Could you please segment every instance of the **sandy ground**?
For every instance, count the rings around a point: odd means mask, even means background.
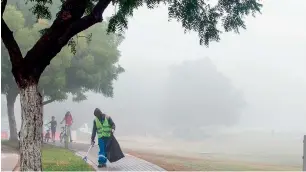
[[[228,135],[207,139],[200,142],[188,142],[171,139],[163,139],[151,137],[127,136],[123,137],[116,136],[123,149],[132,154],[139,157],[161,166],[169,170],[252,170],[300,170],[302,167],[302,137],[293,135],[289,135],[284,137],[265,135],[258,135],[249,133],[244,135]]]
[[[131,140],[126,139],[122,138],[118,138],[123,147],[136,150],[145,150],[149,152],[157,152],[155,151],[166,153],[173,155],[181,155],[194,157],[195,156],[208,156],[234,160],[246,160],[252,162],[267,162],[277,164],[297,165],[301,165],[302,161],[302,141],[295,144],[294,143],[287,143],[287,144],[283,141],[275,141],[275,143],[266,141],[265,143],[244,143],[247,141],[238,141],[238,138],[235,142],[228,140],[209,140],[201,142],[188,142],[169,140],[163,140],[150,138],[148,139],[139,138]],[[252,141],[248,140],[250,142]]]
[[[248,144],[242,141],[239,142],[237,138],[235,142],[228,140],[219,141],[213,140],[208,140],[205,142],[191,142],[173,141],[175,140],[168,141],[152,138],[139,138],[132,140],[120,137],[119,139],[124,151],[129,153],[137,157],[141,158],[158,165],[167,170],[172,171],[188,171],[192,170],[197,171],[209,170],[218,171],[218,170],[225,171],[235,171],[239,170],[246,171],[296,171],[301,170],[302,166],[301,156],[302,152],[299,152],[297,148],[293,148],[294,144],[290,145],[280,141],[274,141],[278,143],[284,143],[273,147],[274,143],[270,141],[270,145],[260,144],[258,143]]]
[[[218,158],[206,157],[195,157],[177,156],[165,154],[161,152],[154,152],[156,153],[150,152],[126,149],[123,150],[131,155],[132,155],[150,162],[155,164],[169,171],[300,171],[301,167],[297,166],[279,165],[272,165],[268,163],[254,163],[243,161],[226,160]]]

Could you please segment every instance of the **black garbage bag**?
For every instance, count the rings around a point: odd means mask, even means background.
[[[115,135],[111,135],[111,136],[106,146],[106,151],[107,159],[112,163],[117,161],[125,157],[118,142],[114,136]]]

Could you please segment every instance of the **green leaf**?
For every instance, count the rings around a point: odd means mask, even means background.
[[[50,76],[41,76],[40,81],[40,85],[46,85],[50,83],[51,81],[51,80]]]
[[[24,26],[25,20],[23,14],[22,15],[21,11],[18,11],[15,6],[9,5],[7,5],[5,10],[3,16],[4,21],[6,22],[8,26],[13,32],[18,31],[18,30],[23,28]]]

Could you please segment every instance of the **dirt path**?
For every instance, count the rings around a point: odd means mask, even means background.
[[[295,166],[284,166],[256,163],[237,161],[222,160],[208,157],[204,158],[196,157],[193,158],[189,156],[183,157],[185,156],[178,156],[174,155],[162,154],[158,152],[155,153],[142,151],[138,151],[129,149],[125,149],[124,151],[132,155],[150,162],[155,164],[169,171],[208,171],[206,170],[213,171],[292,171],[301,170],[301,167]]]

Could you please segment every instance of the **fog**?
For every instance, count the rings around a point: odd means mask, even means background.
[[[194,151],[229,151],[229,146],[233,152],[267,150],[287,154],[293,153],[296,158],[301,156],[302,140],[302,135],[306,133],[306,34],[306,0],[270,0],[264,2],[262,13],[255,18],[250,17],[246,19],[247,30],[242,30],[240,34],[224,33],[219,43],[212,43],[209,48],[199,45],[196,33],[185,33],[178,22],[168,22],[167,13],[167,7],[161,7],[155,10],[139,9],[129,21],[129,28],[126,32],[126,38],[120,47],[121,55],[119,62],[126,70],[114,84],[114,98],[106,98],[99,94],[87,93],[89,99],[76,104],[70,99],[64,102],[55,102],[44,107],[44,118],[49,120],[52,116],[56,116],[57,120],[61,120],[67,110],[71,111],[75,121],[80,127],[84,122],[91,126],[94,118],[93,111],[97,107],[113,118],[117,128],[117,134],[123,137],[132,136],[162,139],[176,138],[182,140],[182,144],[188,142],[188,135],[195,133],[199,136],[191,137],[207,141],[198,147],[194,146]],[[20,127],[20,104],[17,98],[15,109],[18,127]],[[180,126],[189,131],[183,136],[174,134],[175,127],[180,128]],[[275,150],[271,150],[275,144],[279,144]],[[227,147],[220,144],[228,141]],[[107,13],[111,14],[113,9],[109,9]],[[2,95],[2,106],[5,100]],[[240,145],[251,145],[247,148]],[[174,143],[169,141],[168,146]]]

